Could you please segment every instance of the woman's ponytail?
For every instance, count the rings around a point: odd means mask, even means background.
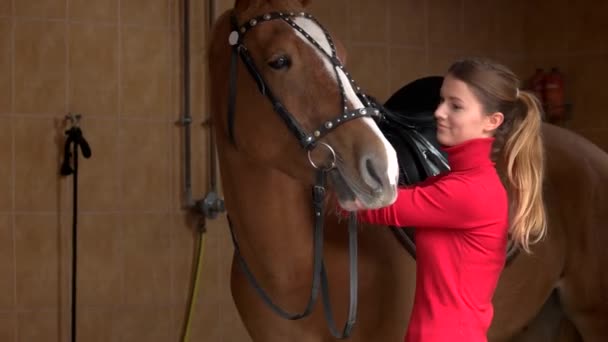
[[[530,245],[539,241],[545,236],[547,228],[543,197],[544,155],[541,133],[541,127],[542,121],[540,105],[536,97],[526,91],[518,91],[513,121],[509,132],[505,132],[505,143],[502,150],[503,164],[505,168],[506,184],[507,190],[511,199],[510,216],[510,235],[515,245],[530,253]]]

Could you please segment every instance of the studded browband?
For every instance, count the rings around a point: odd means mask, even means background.
[[[303,12],[297,13],[271,12],[253,18],[238,27],[234,13],[232,17],[232,30],[229,36],[229,43],[233,48],[233,53],[238,53],[256,82],[261,93],[269,98],[275,110],[283,119],[305,149],[310,150],[314,148],[318,140],[334,129],[351,120],[363,117],[382,117],[380,110],[372,105],[366,95],[362,93],[360,88],[345,68],[337,56],[335,45],[327,31],[312,15]],[[246,33],[261,23],[276,19],[283,20],[299,32],[329,59],[334,68],[341,95],[343,113],[331,120],[327,121],[311,133],[304,131],[295,118],[274,95],[260,73],[243,42]],[[303,17],[314,21],[324,32],[331,48],[331,55],[312,37],[293,20],[294,17]],[[343,71],[365,107],[349,110],[346,104],[346,97],[343,83],[337,69],[338,67]],[[234,117],[234,108],[229,112],[230,134],[233,139],[232,124]]]

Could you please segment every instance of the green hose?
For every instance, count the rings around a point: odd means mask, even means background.
[[[205,238],[205,231],[204,226],[199,231],[198,235],[197,252],[195,271],[192,288],[191,295],[189,302],[189,307],[185,325],[184,330],[182,342],[188,342],[190,339],[190,333],[192,318],[194,315],[195,302],[198,297],[199,283],[199,279],[201,271],[203,259],[204,252]]]

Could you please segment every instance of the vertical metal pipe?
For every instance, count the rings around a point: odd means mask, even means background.
[[[183,76],[183,114],[181,122],[184,126],[185,131],[184,134],[184,158],[185,162],[184,169],[185,202],[187,207],[191,207],[194,203],[192,195],[191,162],[191,125],[192,121],[191,110],[191,102],[190,98],[191,94],[190,69],[190,20],[189,15],[190,11],[189,4],[190,0],[185,0],[183,3],[182,24],[183,22]]]
[[[209,124],[208,138],[209,154],[209,187],[208,191],[215,193],[217,193],[217,155],[214,130],[212,126],[213,124],[211,116],[211,109],[209,105],[210,96],[206,93],[207,105],[206,104],[208,115],[206,120]],[[207,11],[207,36],[210,37],[215,18],[215,4],[216,0],[207,1],[208,6]],[[205,80],[209,84],[209,75],[206,75]],[[210,86],[205,87],[209,92]],[[204,71],[208,72],[209,68]]]

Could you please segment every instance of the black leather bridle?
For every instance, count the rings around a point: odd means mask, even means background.
[[[260,93],[266,96],[272,104],[274,109],[285,123],[289,129],[296,137],[303,148],[307,150],[313,149],[319,139],[342,124],[351,120],[363,117],[380,117],[380,111],[372,105],[366,95],[360,92],[360,88],[345,69],[338,57],[332,38],[319,22],[310,14],[301,12],[295,13],[272,12],[253,18],[239,26],[233,13],[231,17],[232,30],[229,37],[229,42],[232,48],[230,75],[230,92],[228,116],[229,134],[233,144],[235,140],[234,131],[236,92],[236,79],[237,57],[239,56],[252,77],[257,83]],[[302,127],[294,116],[273,93],[256,66],[243,41],[246,34],[256,26],[274,20],[282,20],[299,32],[328,59],[333,66],[340,90],[342,112],[333,119],[325,122],[312,132],[308,132]],[[320,44],[293,20],[294,17],[303,17],[311,20],[317,24],[323,31],[331,49],[331,54],[327,53]],[[343,82],[339,74],[338,68],[343,71],[365,107],[348,110],[347,101]]]
[[[323,259],[324,201],[326,192],[325,181],[327,172],[335,167],[336,155],[331,146],[318,140],[342,124],[351,120],[367,117],[381,118],[381,111],[361,91],[338,58],[334,43],[327,31],[313,16],[307,13],[273,12],[255,17],[239,26],[234,11],[231,15],[231,32],[229,36],[229,43],[232,49],[230,69],[228,115],[228,132],[232,143],[236,145],[234,129],[236,97],[236,82],[238,59],[239,57],[257,84],[260,93],[268,98],[274,109],[297,139],[302,148],[308,152],[309,159],[316,173],[316,180],[312,190],[312,198],[314,221],[313,264],[311,293],[305,309],[298,313],[291,313],[279,307],[262,288],[251,271],[241,253],[230,217],[228,220],[236,257],[247,279],[266,304],[281,317],[291,320],[301,319],[311,314],[321,286],[324,310],[329,329],[334,337],[341,339],[349,337],[356,320],[358,283],[357,256],[357,223],[355,214],[351,213],[349,220],[349,279],[350,300],[347,320],[341,333],[336,329],[329,298],[329,289],[327,275]],[[291,112],[276,97],[256,66],[244,43],[244,38],[249,31],[262,24],[274,20],[281,20],[299,32],[330,61],[333,66],[340,91],[342,112],[334,118],[323,123],[316,129],[311,132],[305,130]],[[293,20],[297,17],[303,17],[313,21],[322,29],[331,49],[331,55],[308,33]],[[338,70],[343,71],[364,107],[349,110],[344,85]],[[310,156],[311,151],[320,145],[328,149],[332,158],[329,164],[322,166],[316,165]]]

